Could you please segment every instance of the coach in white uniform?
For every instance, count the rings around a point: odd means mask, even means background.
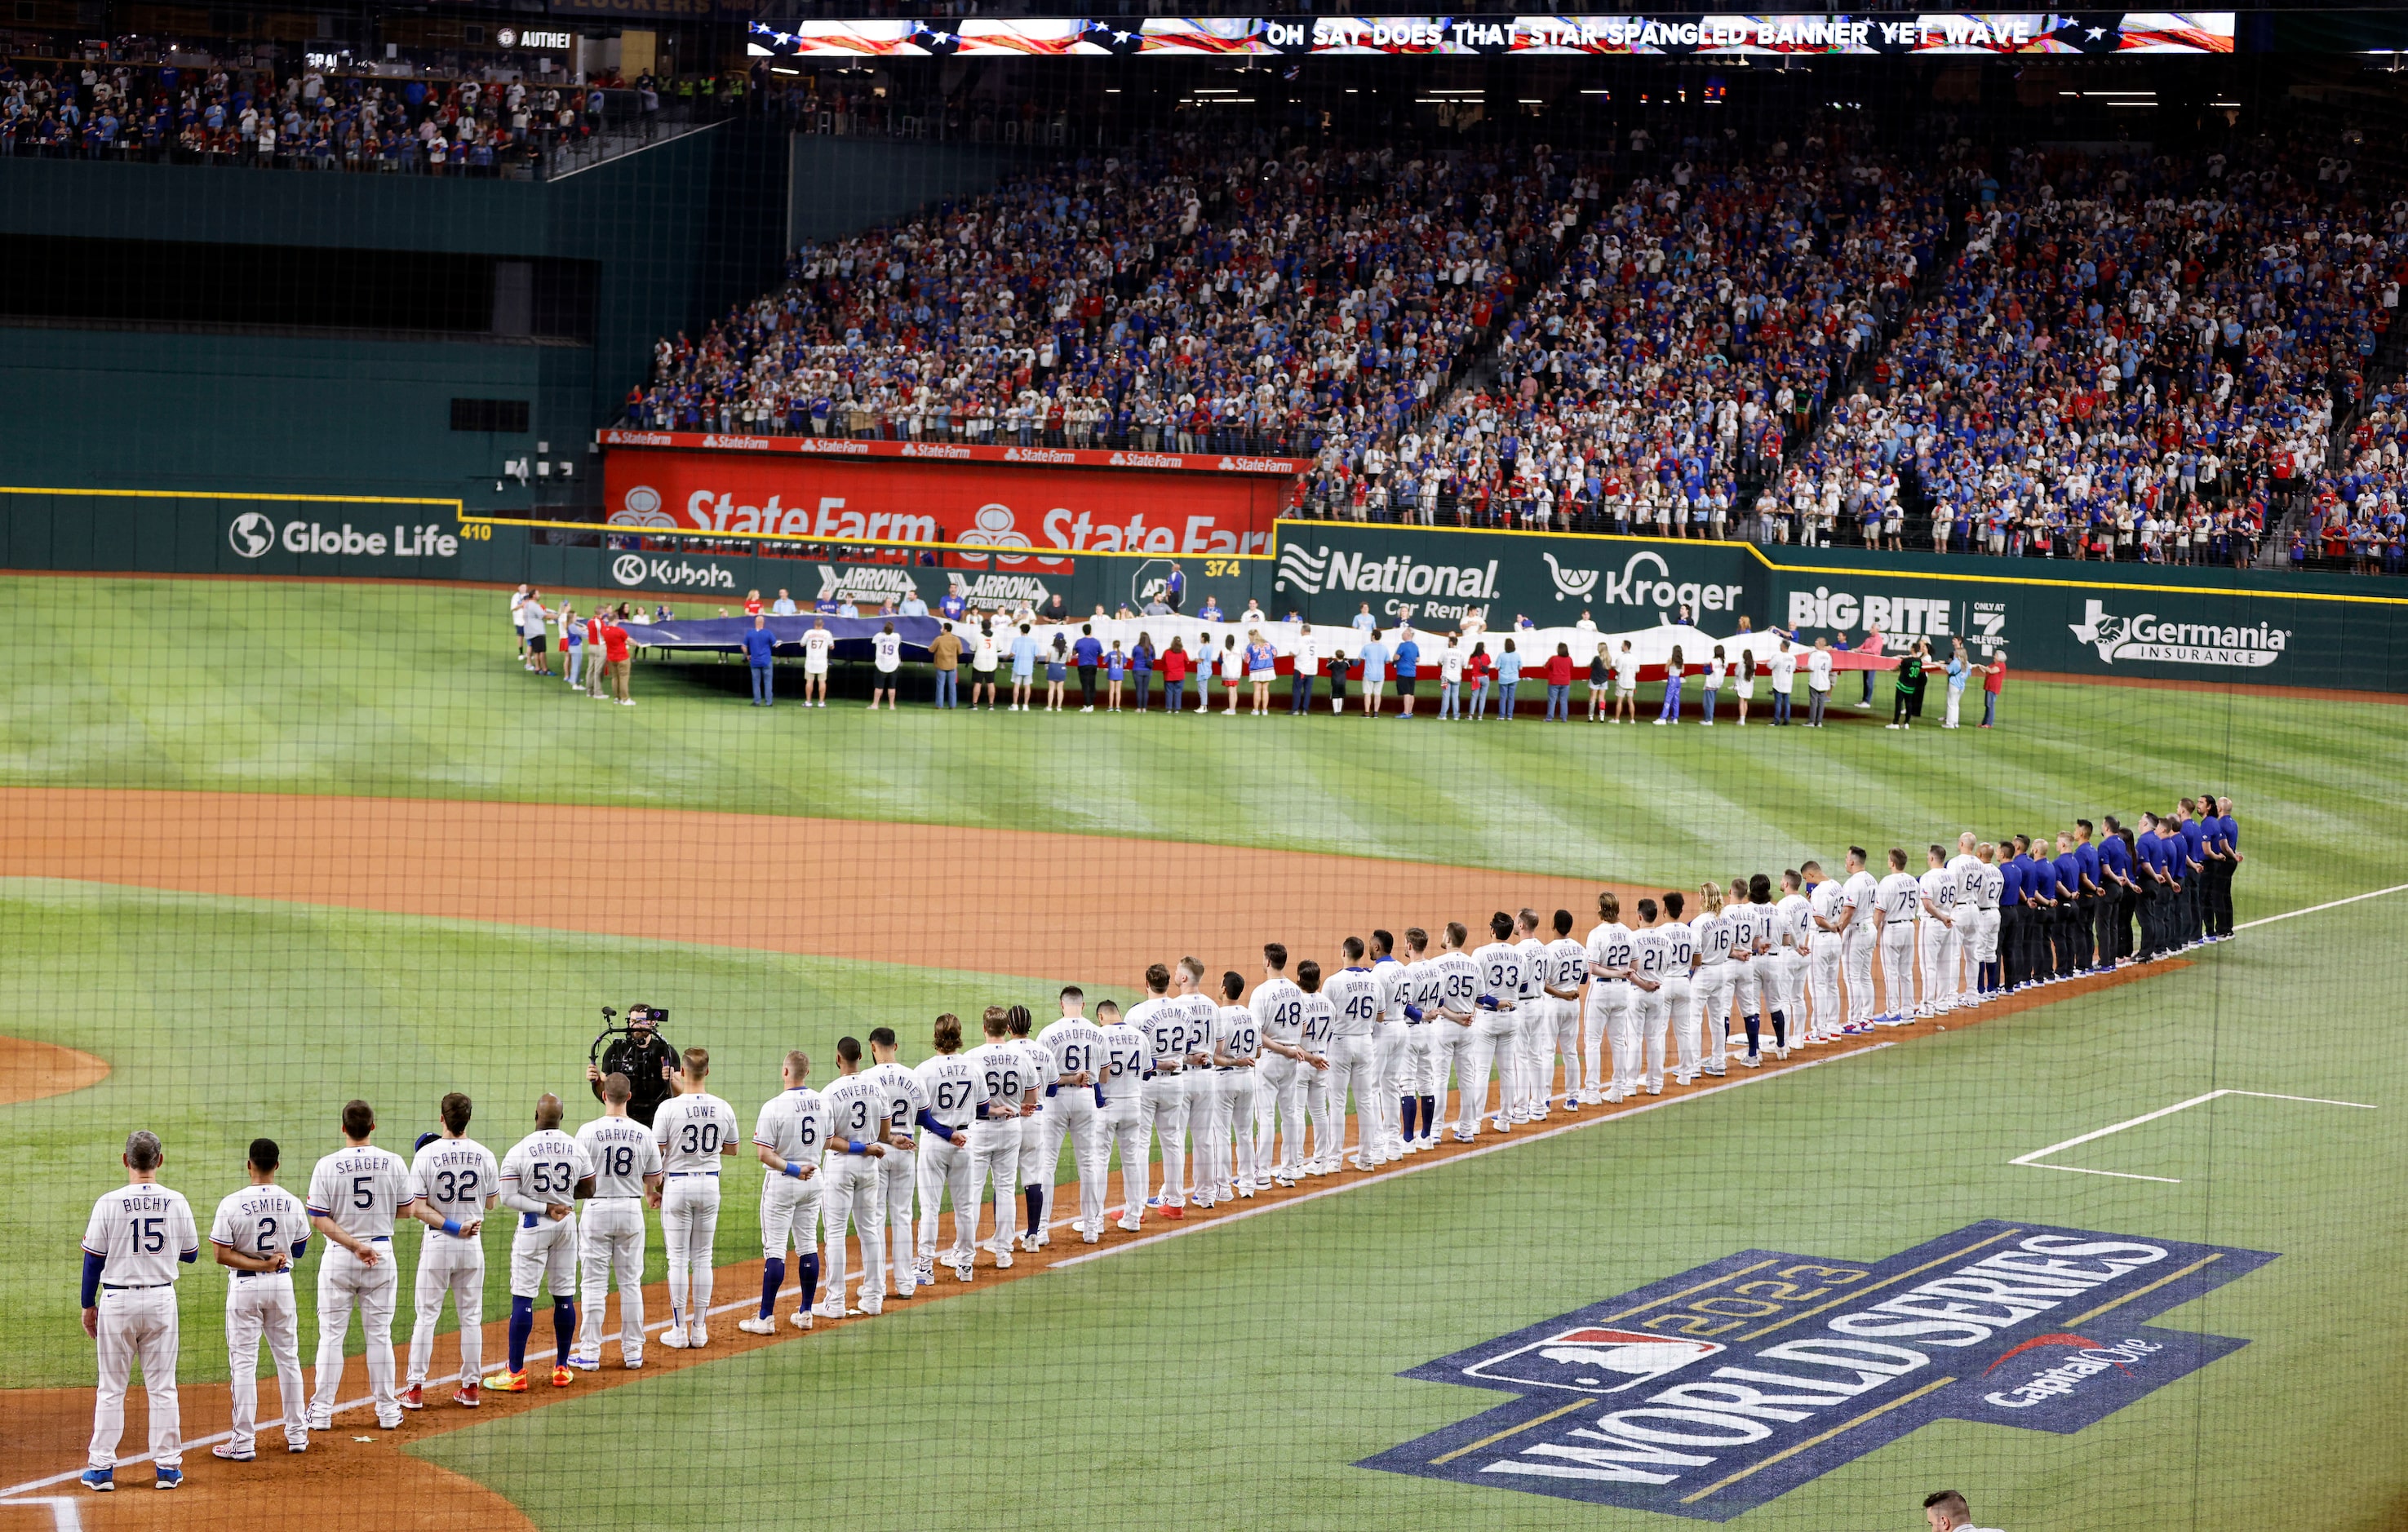
[[[662,1161],[652,1129],[629,1115],[632,1083],[626,1075],[615,1071],[602,1081],[603,1116],[582,1124],[575,1136],[595,1170],[595,1185],[580,1220],[580,1341],[569,1366],[587,1371],[597,1369],[609,1285],[615,1277],[620,1293],[622,1365],[630,1371],[643,1367],[645,1339],[643,1284],[646,1234],[645,1207],[662,1205]]]
[[[656,1110],[652,1131],[664,1171],[661,1221],[668,1267],[670,1322],[661,1344],[674,1350],[708,1344],[708,1317],[713,1290],[715,1231],[721,1205],[721,1159],[735,1154],[739,1127],[730,1104],[705,1090],[710,1062],[706,1049],[685,1049],[674,1083],[677,1094]]]
[[[1971,830],[1960,834],[1956,855],[1948,862],[1948,870],[1957,879],[1957,934],[1962,966],[1952,999],[1957,1007],[1977,1006],[1983,997],[1979,981],[1982,966],[1990,960],[1985,942],[1997,917],[1995,897],[1985,903],[1985,874],[1989,870],[1977,850],[1978,838]]]
[[[317,1162],[306,1206],[313,1226],[334,1244],[321,1259],[317,1285],[318,1346],[309,1425],[314,1431],[329,1430],[345,1366],[344,1347],[353,1310],[359,1311],[366,1343],[364,1355],[377,1422],[384,1429],[398,1428],[402,1413],[395,1390],[391,1329],[398,1277],[390,1243],[395,1216],[412,1201],[408,1167],[399,1156],[369,1143],[376,1125],[373,1110],[365,1101],[352,1100],[342,1109],[341,1126],[347,1146]]]
[[[535,1129],[504,1156],[500,1175],[501,1202],[520,1214],[513,1231],[510,1281],[512,1299],[506,1371],[487,1377],[484,1386],[505,1392],[527,1391],[524,1364],[538,1297],[547,1289],[552,1301],[556,1360],[550,1379],[554,1387],[567,1386],[573,1376],[568,1364],[575,1353],[579,1273],[576,1201],[591,1194],[596,1170],[580,1143],[559,1126],[565,1114],[561,1099],[547,1092],[535,1104]]]
[[[827,1109],[820,1093],[809,1087],[810,1059],[799,1049],[787,1053],[781,1067],[781,1091],[760,1108],[753,1138],[757,1158],[765,1168],[759,1212],[765,1260],[761,1300],[756,1314],[738,1323],[739,1331],[764,1335],[776,1333],[775,1306],[784,1280],[787,1250],[797,1253],[801,1304],[792,1320],[796,1329],[811,1329],[820,1273],[817,1230],[823,1183],[818,1171],[827,1141]]]
[[[130,1182],[95,1201],[83,1238],[82,1317],[86,1333],[97,1341],[98,1375],[93,1428],[82,1484],[101,1493],[114,1489],[113,1470],[123,1428],[123,1401],[133,1367],[138,1359],[149,1398],[149,1445],[156,1468],[155,1488],[173,1489],[181,1483],[180,1413],[176,1377],[179,1335],[175,1291],[179,1265],[197,1260],[200,1240],[192,1210],[182,1195],[157,1183],[165,1153],[155,1134],[138,1130],[129,1135],[122,1156]]]
[[[414,1319],[406,1381],[399,1399],[405,1409],[422,1409],[437,1326],[446,1295],[452,1296],[459,1326],[460,1365],[452,1402],[472,1409],[480,1403],[482,1310],[485,1262],[480,1235],[483,1214],[499,1197],[499,1167],[490,1150],[466,1136],[473,1107],[468,1095],[448,1092],[439,1103],[440,1135],[419,1149],[411,1164],[409,1211],[430,1229],[421,1244],[414,1283]]]
[[[297,1310],[291,1271],[306,1253],[310,1224],[302,1199],[275,1181],[281,1153],[272,1138],[253,1139],[248,1156],[249,1185],[222,1198],[213,1219],[210,1235],[218,1264],[230,1269],[225,1315],[230,1381],[230,1439],[212,1448],[212,1455],[231,1462],[254,1459],[258,1382],[257,1357],[263,1337],[266,1340],[278,1380],[288,1452],[306,1451],[308,1443],[305,1395],[298,1346]]]

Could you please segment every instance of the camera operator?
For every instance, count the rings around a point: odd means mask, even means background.
[[[671,1095],[670,1078],[676,1056],[670,1045],[658,1035],[660,1013],[652,1006],[631,1006],[627,1014],[627,1035],[612,1039],[597,1066],[589,1064],[588,1078],[596,1100],[602,1099],[602,1081],[611,1073],[624,1073],[633,1088],[627,1110],[630,1116],[650,1128],[658,1107]]]

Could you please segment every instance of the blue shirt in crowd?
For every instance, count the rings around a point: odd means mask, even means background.
[[[1394,654],[1394,661],[1397,676],[1404,680],[1415,679],[1421,651],[1417,643],[1408,637],[1397,645]]]
[[[742,636],[743,646],[752,667],[767,667],[771,666],[778,640],[775,633],[763,626],[745,630]]]
[[[1083,635],[1071,646],[1075,664],[1083,667],[1092,667],[1097,664],[1103,651],[1100,642],[1090,635]]]

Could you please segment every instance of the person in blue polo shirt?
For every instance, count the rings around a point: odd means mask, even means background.
[[[2073,850],[2079,872],[2076,898],[2078,928],[2075,937],[2077,951],[2077,968],[2081,971],[2100,971],[2112,966],[2112,957],[2102,957],[2099,938],[2101,895],[2100,848],[2094,844],[2095,826],[2090,820],[2077,819]]]
[[[2159,823],[2156,814],[2144,812],[2134,847],[2139,866],[2139,910],[2140,942],[2136,959],[2143,962],[2154,960],[2163,949],[2167,909],[2171,895],[2171,881],[2167,874],[2167,840],[2159,832]]]
[[[2113,971],[2126,952],[2124,900],[2128,890],[2129,857],[2115,816],[2104,816],[2105,835],[2093,845],[2085,825],[2086,845],[2090,845],[2092,860],[2096,867],[2093,921],[2094,963],[2098,972]]]
[[[840,605],[836,592],[832,590],[824,593],[815,600],[813,609],[816,613],[823,616],[836,616],[840,614]]]
[[[2049,895],[2054,884],[2054,879],[2030,853],[2030,837],[2018,835],[2009,839],[2016,853],[2011,862],[2020,892],[2024,917],[2018,923],[2020,938],[2017,966],[2020,986],[2028,988],[2050,979],[2047,945],[2047,923],[2053,902]]]
[[[1082,691],[1082,713],[1092,713],[1095,709],[1095,691],[1096,672],[1103,652],[1103,645],[1094,637],[1092,624],[1082,624],[1082,636],[1071,647],[1072,659],[1078,670]]]
[[[777,637],[767,629],[765,616],[755,615],[751,628],[742,634],[742,644],[748,658],[752,679],[752,705],[760,707],[773,706],[774,656],[777,643]]]
[[[2239,866],[2243,859],[2238,846],[2238,826],[2231,813],[2232,800],[2228,796],[2214,799],[2215,823],[2221,859],[2211,879],[2211,900],[2213,911],[2210,935],[2214,940],[2229,939],[2234,930],[2232,883]]]
[[[2025,923],[2031,913],[2024,900],[2024,867],[2014,855],[2014,837],[2000,836],[1998,865],[2001,884],[1999,899],[2000,918],[1998,960],[2000,967],[1999,992],[2011,995],[2024,983]]]
[[[2197,815],[2198,806],[2194,798],[2181,798],[2173,820],[2181,844],[2180,878],[2184,890],[2177,921],[2178,945],[2186,948],[2200,943],[2203,933],[2205,848],[2205,829]]]
[[[2073,836],[2069,832],[2060,832],[2057,838],[2057,854],[2053,861],[2055,907],[2052,912],[2053,974],[2058,980],[2071,979],[2088,966],[2083,956],[2087,936],[2081,901],[2082,873]]]
[[[966,594],[960,585],[954,585],[940,598],[939,609],[941,615],[946,619],[959,623],[966,617],[968,603]]]
[[[1415,699],[1415,684],[1421,651],[1412,628],[1405,627],[1393,651],[1392,660],[1400,705],[1399,718],[1411,718]]]

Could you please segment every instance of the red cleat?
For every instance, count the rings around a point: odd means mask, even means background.
[[[458,1388],[452,1397],[452,1401],[455,1405],[467,1408],[480,1408],[481,1401],[479,1384],[469,1382]]]
[[[402,1408],[415,1410],[423,1409],[423,1385],[411,1384],[400,1393],[398,1401]]]
[[[1183,1219],[1184,1210],[1182,1206],[1167,1204],[1156,1210],[1162,1217],[1172,1220]]]

